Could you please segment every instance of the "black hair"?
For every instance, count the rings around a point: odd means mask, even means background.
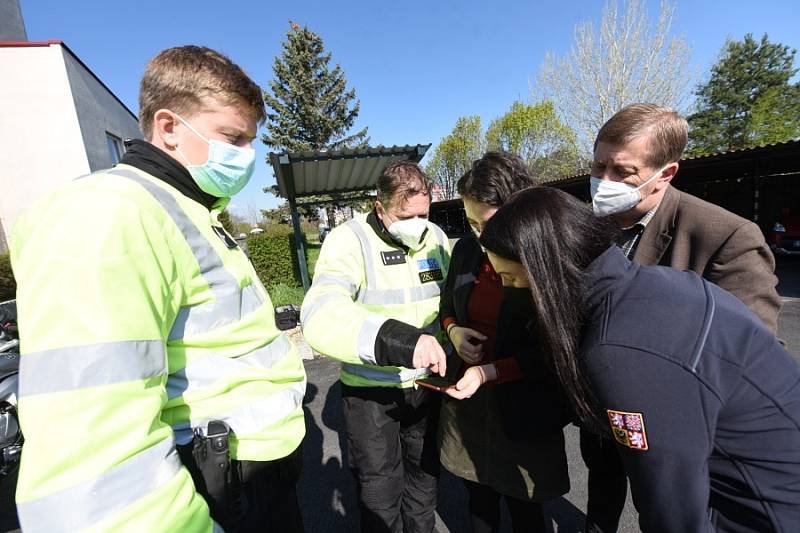
[[[498,256],[521,263],[525,269],[533,301],[535,335],[539,350],[556,376],[579,418],[588,425],[597,427],[600,422],[596,409],[596,401],[590,389],[579,351],[584,320],[584,272],[588,265],[611,246],[618,230],[612,221],[594,216],[590,207],[569,194],[551,187],[541,186],[522,191],[512,196],[487,223],[481,235],[480,241],[486,249]]]
[[[501,151],[490,151],[478,160],[474,161],[471,167],[457,182],[457,190],[462,197],[468,197],[476,201],[496,207],[502,206],[514,193],[523,189],[538,185],[538,181],[531,175],[524,162],[516,155]]]

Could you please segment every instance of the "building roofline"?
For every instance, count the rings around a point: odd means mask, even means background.
[[[65,50],[93,77],[138,123],[138,116],[131,111],[128,107],[79,57],[61,40],[48,40],[46,41],[0,41],[0,48],[46,47],[54,45],[59,45]]]
[[[0,48],[27,47],[43,47],[53,45],[53,44],[64,45],[63,41],[59,40],[49,40],[45,41],[0,41]]]

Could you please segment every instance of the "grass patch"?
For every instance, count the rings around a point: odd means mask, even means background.
[[[297,287],[291,286],[281,283],[267,288],[274,307],[291,304],[300,305],[302,302],[304,295],[302,287]]]

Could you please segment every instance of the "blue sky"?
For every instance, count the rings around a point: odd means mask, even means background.
[[[148,59],[164,48],[184,44],[203,44],[228,54],[264,87],[271,78],[274,58],[279,53],[291,20],[307,26],[321,36],[334,61],[341,64],[362,105],[356,127],[368,126],[372,145],[435,143],[450,132],[458,116],[480,114],[484,127],[519,98],[527,100],[530,86],[548,50],[562,55],[570,49],[575,24],[588,20],[599,20],[604,2],[600,0],[434,1],[262,1],[215,2],[203,0],[112,2],[96,0],[20,0],[29,40],[61,39],[136,113],[139,78]],[[705,77],[727,38],[741,39],[745,33],[769,34],[770,40],[800,49],[800,11],[795,0],[754,1],[736,0],[691,1],[678,0],[673,32],[683,34],[692,49],[692,65],[699,78]],[[252,181],[233,201],[234,211],[243,215],[258,208],[272,208],[277,201],[260,190],[275,181],[264,159],[267,149],[258,142],[259,165]],[[658,13],[658,1],[645,0],[653,19]]]

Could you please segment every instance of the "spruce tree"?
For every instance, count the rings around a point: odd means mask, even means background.
[[[356,97],[354,89],[347,90],[347,81],[340,64],[330,68],[331,53],[326,53],[322,39],[306,27],[302,27],[290,21],[290,28],[284,41],[282,54],[275,59],[273,69],[275,78],[269,82],[270,91],[265,91],[264,98],[267,105],[267,131],[261,139],[268,146],[277,150],[295,151],[333,149],[365,146],[369,140],[366,127],[356,133],[348,134],[359,112],[359,101]]]
[[[699,86],[695,92],[697,98],[697,112],[688,117],[691,128],[690,135],[690,154],[695,155],[742,148],[787,140],[800,135],[800,83],[791,84],[790,80],[798,70],[794,65],[795,50],[783,45],[769,42],[766,34],[757,42],[750,33],[741,41],[729,41],[725,44],[719,60],[712,68],[708,82]]]

